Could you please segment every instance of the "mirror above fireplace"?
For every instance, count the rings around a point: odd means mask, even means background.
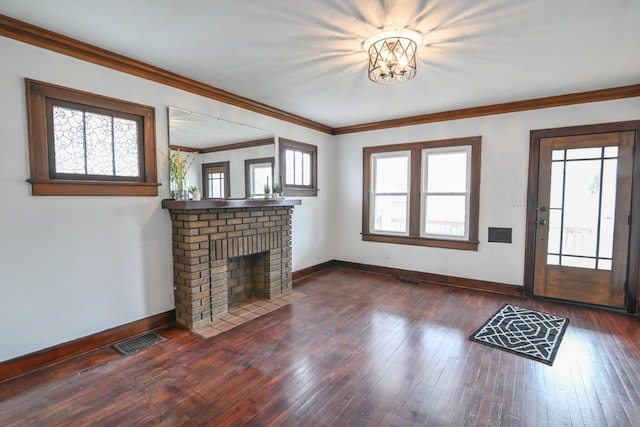
[[[249,186],[245,181],[245,165],[259,161],[266,162],[275,158],[275,136],[273,132],[173,107],[168,107],[170,149],[196,153],[187,177],[188,186],[195,185],[205,197],[225,197],[240,198],[248,196]],[[273,182],[273,171],[269,182]]]

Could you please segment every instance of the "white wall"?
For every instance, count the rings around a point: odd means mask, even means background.
[[[159,197],[34,197],[30,195],[28,148],[24,83],[25,77],[156,107],[157,148],[166,152],[168,148],[167,106],[176,105],[197,112],[274,131],[276,135],[317,145],[319,154],[319,176],[321,188],[327,189],[333,184],[328,161],[334,154],[330,136],[188,93],[8,39],[0,37],[0,122],[0,181],[2,188],[0,219],[0,361],[6,360],[169,310],[173,309],[170,227],[169,213],[160,207],[161,199],[169,197],[168,169],[159,152],[159,176],[162,183]],[[332,259],[331,208],[328,191],[321,191],[319,197],[303,199],[303,204],[294,209],[293,268],[297,270]]]
[[[525,206],[514,206],[513,198],[526,199],[530,130],[640,119],[640,98],[628,99],[499,115],[354,134],[336,137],[336,164],[339,185],[336,190],[335,258],[340,260],[518,285],[522,285],[524,274]],[[482,145],[479,236],[480,244],[477,252],[411,246],[362,241],[360,234],[362,227],[362,147],[472,136],[482,135]],[[487,227],[513,227],[513,244],[487,243]]]

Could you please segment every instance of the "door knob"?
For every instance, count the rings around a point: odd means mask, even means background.
[[[547,225],[548,221],[547,223],[547,220],[540,220],[536,222],[537,224],[542,225]]]

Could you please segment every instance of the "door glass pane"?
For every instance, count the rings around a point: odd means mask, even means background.
[[[560,254],[561,231],[561,220],[562,210],[558,209],[550,209],[549,214],[548,228],[549,232],[548,237],[548,252],[554,254]]]
[[[597,159],[601,158],[602,152],[602,147],[593,147],[592,148],[588,148],[570,149],[566,150],[567,154],[567,160],[576,159]]]
[[[453,153],[429,153],[427,156],[427,192],[432,193],[437,193],[466,192],[467,180],[467,152],[455,152]]]
[[[582,258],[567,256],[562,256],[562,266],[585,268],[595,269],[595,258]]]
[[[560,257],[557,255],[548,255],[547,258],[547,264],[550,265],[559,265],[560,263]]]
[[[375,172],[374,191],[377,193],[404,193],[408,192],[408,174],[409,160],[408,155],[404,154],[397,157],[374,157],[375,161]]]
[[[601,270],[606,270],[610,271],[612,268],[612,262],[611,260],[607,260],[599,259],[598,262],[598,269]]]
[[[614,223],[615,215],[616,182],[617,166],[617,159],[608,159],[604,161],[603,169],[601,215],[600,224],[600,230],[599,257],[612,258],[613,252]]]
[[[461,237],[465,237],[466,200],[466,196],[454,196],[426,195],[425,218],[425,234],[441,235],[446,236]]]
[[[374,195],[374,215],[373,222],[375,231],[407,233],[407,196]]]
[[[565,151],[564,149],[562,150],[553,150],[552,153],[552,160],[564,160]]]
[[[596,256],[596,250],[598,226],[600,178],[600,161],[579,161],[567,162],[566,166],[564,215],[563,228],[563,254],[590,256]]]
[[[618,147],[616,146],[608,146],[610,147],[605,147],[605,149],[604,153],[605,157],[617,157],[618,155]]]
[[[558,209],[562,208],[562,204],[564,181],[564,168],[565,162],[552,162],[551,178],[550,201],[549,207],[554,209]]]

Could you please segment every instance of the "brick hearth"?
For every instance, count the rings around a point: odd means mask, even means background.
[[[205,325],[227,314],[229,302],[236,302],[248,298],[259,298],[270,299],[289,292],[292,288],[291,269],[291,217],[294,205],[300,204],[300,200],[261,200],[257,199],[235,200],[222,199],[193,202],[167,200],[163,201],[163,207],[169,209],[172,223],[173,268],[174,272],[174,294],[177,323],[185,328],[192,329]]]

